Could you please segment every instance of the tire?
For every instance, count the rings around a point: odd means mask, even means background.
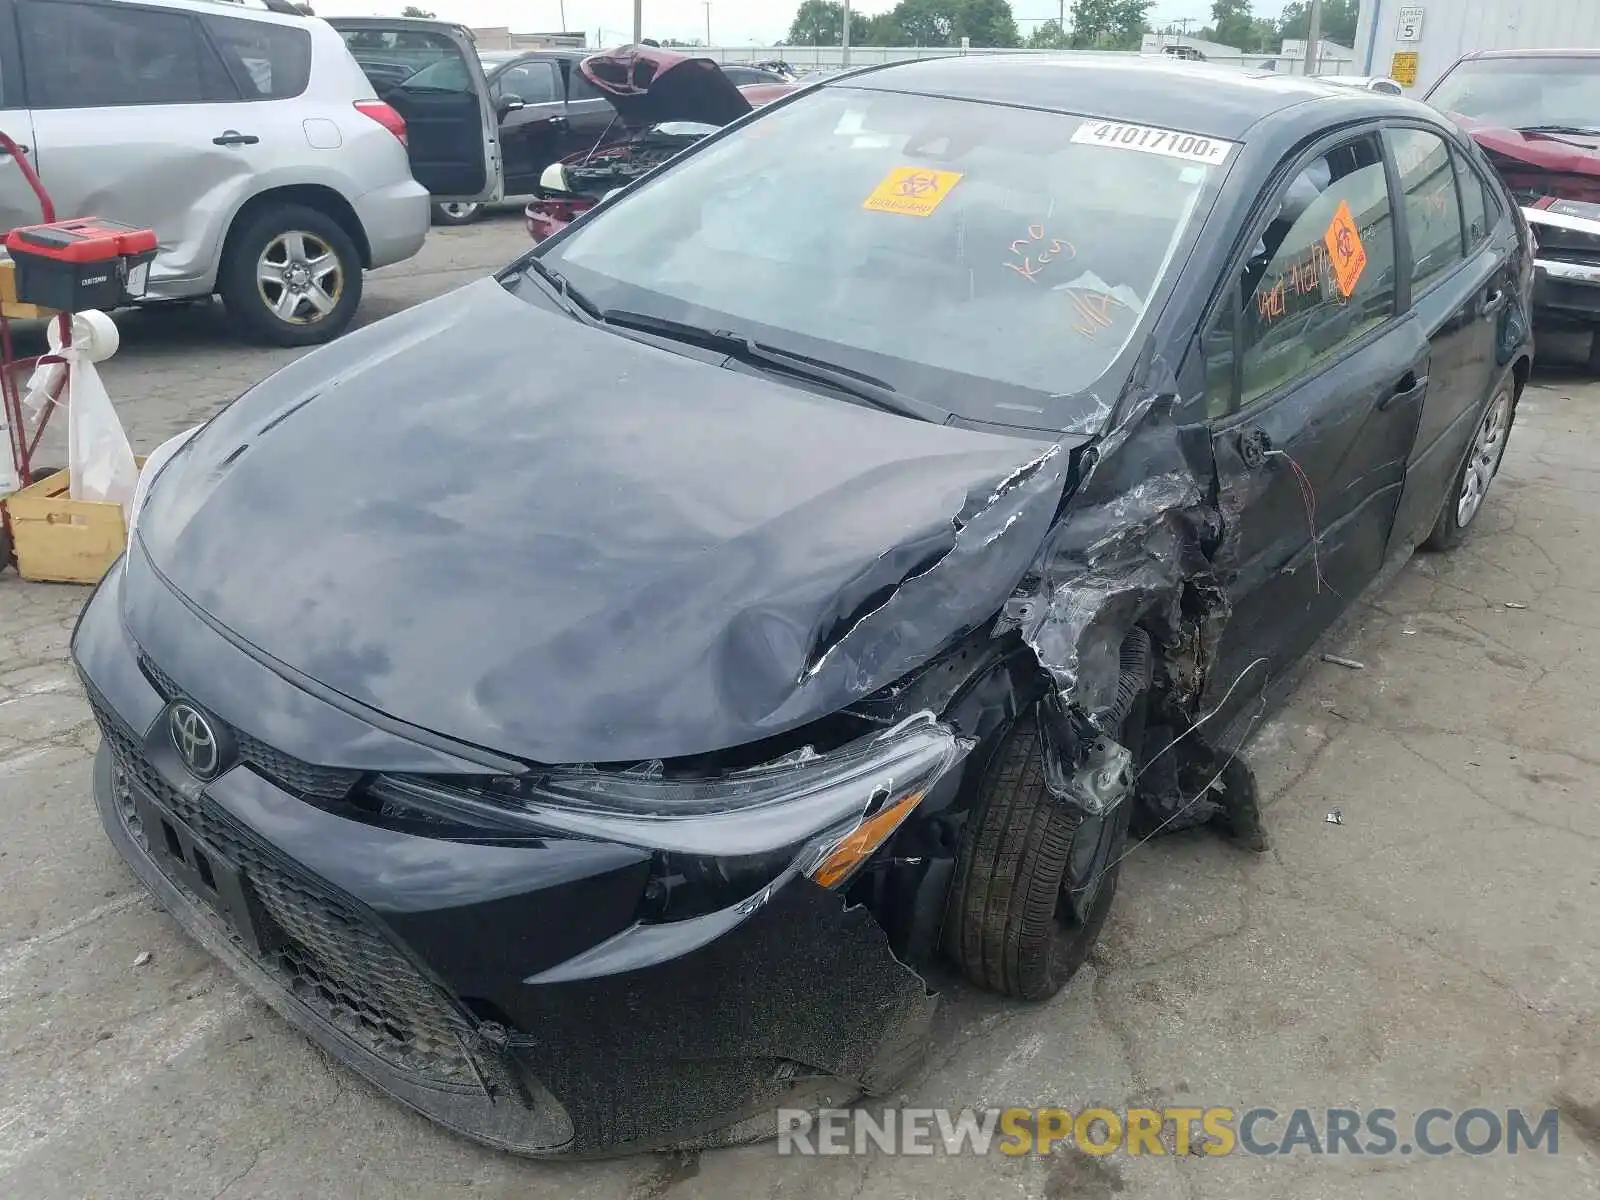
[[[432,204],[432,223],[441,226],[464,226],[477,222],[484,215],[484,205],[480,203],[460,202]]]
[[[1119,878],[1134,798],[1130,795],[1103,817],[1078,818],[1050,793],[1045,782],[1042,740],[1031,705],[1003,734],[980,780],[974,806],[963,831],[945,921],[945,952],[970,982],[987,990],[1028,1001],[1043,1001],[1058,993],[1087,960],[1109,913]],[[1124,744],[1136,750],[1134,729],[1142,730],[1147,675],[1123,728]],[[1069,862],[1087,887],[1075,898],[1067,885]]]
[[[1512,380],[1501,382],[1474,432],[1472,441],[1444,499],[1434,527],[1422,544],[1423,550],[1446,551],[1460,544],[1481,510],[1483,501],[1499,470],[1514,421],[1518,396]]]
[[[336,220],[319,211],[302,205],[284,204],[263,208],[251,214],[230,233],[217,285],[230,319],[242,333],[254,340],[281,346],[306,346],[324,343],[343,333],[355,315],[362,295],[362,263],[357,246]]]

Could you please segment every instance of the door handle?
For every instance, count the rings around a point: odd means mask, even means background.
[[[1418,375],[1413,371],[1408,371],[1390,392],[1380,399],[1376,406],[1379,411],[1385,411],[1398,402],[1410,401],[1419,397],[1425,392],[1428,384],[1428,375]]]
[[[1479,316],[1486,318],[1495,314],[1506,302],[1509,294],[1503,289],[1496,287],[1489,290],[1480,302],[1478,309]]]
[[[212,139],[213,143],[220,146],[254,145],[259,143],[260,139],[255,135],[244,134],[234,130],[229,130]]]

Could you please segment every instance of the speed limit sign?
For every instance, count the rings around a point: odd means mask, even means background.
[[[1423,6],[1408,6],[1400,8],[1397,19],[1396,41],[1413,43],[1421,40],[1424,12]]]

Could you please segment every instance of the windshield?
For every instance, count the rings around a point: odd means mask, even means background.
[[[1545,126],[1600,131],[1600,58],[1550,56],[1478,59],[1461,62],[1440,81],[1428,98],[1429,103],[1440,110],[1510,128]]]
[[[591,303],[735,333],[856,370],[965,418],[1040,429],[1093,431],[1107,408],[1088,394],[1138,332],[1200,204],[1209,202],[1232,147],[1225,142],[1060,114],[901,94],[831,87],[777,110],[682,161],[610,211],[604,209],[538,254]]]

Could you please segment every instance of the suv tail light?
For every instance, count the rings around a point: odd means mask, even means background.
[[[380,124],[397,138],[403,146],[407,144],[406,124],[404,118],[388,104],[379,100],[356,100],[353,105],[359,112]]]

